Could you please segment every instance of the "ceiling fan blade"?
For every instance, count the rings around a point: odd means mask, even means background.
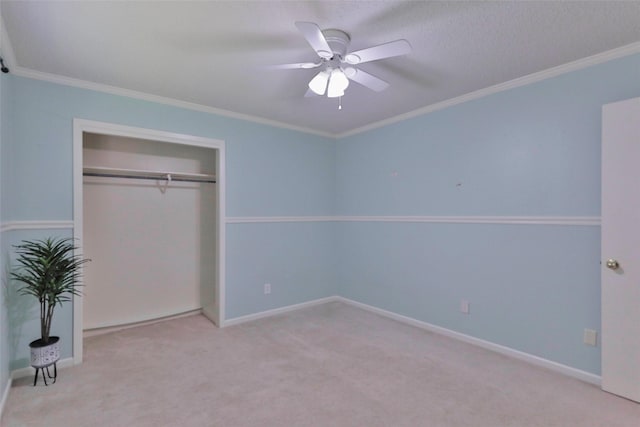
[[[312,63],[309,62],[305,63],[295,63],[287,64],[273,65],[267,66],[268,69],[272,69],[276,70],[283,69],[310,69],[319,67],[319,66],[323,64],[321,62],[317,63]]]
[[[296,22],[295,25],[305,38],[310,45],[321,58],[330,59],[333,55],[332,51],[320,29],[317,24],[309,22]]]
[[[346,55],[345,62],[353,65],[373,61],[407,54],[411,52],[412,48],[407,40],[402,39],[353,52]]]
[[[347,74],[348,78],[353,81],[372,90],[379,92],[387,88],[390,84],[385,81],[366,72],[359,69],[355,69],[354,68],[355,72],[351,72]]]

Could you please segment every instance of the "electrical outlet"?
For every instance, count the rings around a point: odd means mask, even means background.
[[[271,284],[269,283],[265,283],[264,286],[264,295],[272,293],[271,292]]]
[[[584,344],[592,346],[596,346],[597,344],[597,330],[585,329],[584,331],[583,340]]]
[[[469,301],[465,300],[462,300],[460,304],[460,312],[464,313],[465,314],[469,314],[470,312],[470,305]]]

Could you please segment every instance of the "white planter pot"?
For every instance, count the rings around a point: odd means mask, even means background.
[[[45,345],[41,339],[35,340],[30,343],[31,362],[31,366],[35,368],[41,368],[49,366],[56,362],[60,359],[60,352],[59,337],[49,337],[49,342]]]

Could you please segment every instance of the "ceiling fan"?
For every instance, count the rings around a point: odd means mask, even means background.
[[[305,69],[322,68],[308,84],[309,88],[305,96],[323,95],[326,93],[328,98],[341,97],[348,86],[350,80],[375,91],[382,91],[388,87],[389,83],[355,66],[360,64],[407,54],[411,52],[411,46],[407,40],[402,39],[348,53],[350,38],[348,34],[343,31],[335,29],[321,30],[317,24],[310,22],[295,22],[296,26],[319,57],[318,61],[312,62],[285,64],[273,66],[274,69]]]

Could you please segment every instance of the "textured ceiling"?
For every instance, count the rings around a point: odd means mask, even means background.
[[[317,1],[242,1],[68,2],[2,1],[0,9],[13,53],[13,72],[37,71],[199,104],[329,134],[338,135],[449,99],[579,59],[640,41],[640,1],[570,2],[566,1],[536,2]],[[337,110],[337,100],[324,97],[304,98],[308,82],[318,70],[269,70],[267,65],[314,61],[317,57],[294,25],[295,21],[311,21],[323,28],[338,28],[347,32],[352,38],[351,51],[403,38],[413,45],[412,54],[360,65],[362,69],[389,82],[391,86],[379,94],[352,82],[342,99],[343,109]]]

